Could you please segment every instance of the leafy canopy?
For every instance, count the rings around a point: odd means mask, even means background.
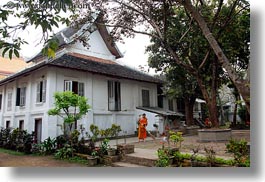
[[[55,102],[55,108],[49,110],[48,113],[50,115],[57,115],[63,118],[65,123],[67,123],[71,124],[80,119],[87,113],[90,108],[91,107],[87,104],[87,100],[85,97],[77,95],[70,91],[65,91],[67,92],[57,92],[54,94]]]
[[[3,4],[2,2],[0,5],[0,49],[2,49],[2,56],[4,57],[7,52],[9,57],[11,60],[14,53],[16,57],[20,56],[19,52],[22,44],[27,44],[27,43],[20,33],[24,31],[29,27],[40,28],[42,32],[42,36],[40,42],[42,42],[46,45],[43,52],[44,53],[49,56],[53,56],[57,48],[54,40],[50,38],[50,33],[53,32],[53,28],[55,27],[59,28],[59,26],[65,24],[69,26],[72,18],[75,16],[76,8],[74,5],[72,0],[13,0]]]

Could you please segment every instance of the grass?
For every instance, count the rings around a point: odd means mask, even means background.
[[[65,161],[67,161],[71,163],[77,163],[86,165],[87,164],[87,160],[84,159],[80,157],[76,156],[74,157],[72,157]]]
[[[59,160],[61,160],[72,163],[76,163],[86,165],[87,164],[87,160],[77,156],[73,157],[71,157],[67,159],[62,159],[54,157],[54,159]]]
[[[2,148],[0,148],[0,153],[4,153],[12,155],[20,156],[27,155],[25,153],[11,150],[6,149]]]

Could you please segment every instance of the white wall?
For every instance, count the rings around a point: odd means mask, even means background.
[[[147,83],[124,79],[120,79],[83,72],[73,70],[69,70],[58,68],[49,68],[48,74],[48,78],[49,90],[49,99],[48,106],[49,108],[53,107],[53,101],[54,103],[53,94],[54,91],[63,91],[64,80],[70,80],[77,81],[85,83],[85,95],[88,99],[91,109],[88,113],[78,124],[82,124],[85,129],[89,132],[89,127],[91,123],[98,125],[100,129],[104,129],[111,126],[111,124],[116,124],[120,125],[123,131],[128,135],[134,134],[136,127],[136,122],[138,118],[138,113],[136,113],[136,107],[141,106],[142,102],[141,95],[141,89],[150,89],[150,101],[151,106],[157,106],[157,97],[156,84]],[[115,80],[121,82],[121,111],[108,111],[108,80]],[[56,132],[56,135],[59,135],[61,130],[56,125],[63,123],[55,117],[49,115],[49,131],[53,128],[57,128],[56,131],[50,132],[52,133]],[[123,135],[122,131],[119,135]],[[151,129],[154,126],[150,125]],[[51,124],[53,127],[50,127]]]
[[[96,30],[96,31],[89,35],[89,41],[88,39],[89,48],[85,47],[84,47],[82,43],[78,41],[72,45],[70,46],[72,47],[68,48],[69,51],[91,56],[109,60],[115,60],[115,56],[113,56],[105,44],[105,43],[100,34],[99,31]],[[86,35],[88,36],[88,32]]]

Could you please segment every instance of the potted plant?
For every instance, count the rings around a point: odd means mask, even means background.
[[[118,137],[117,139],[119,132],[121,132],[122,131],[120,126],[115,124],[112,124],[111,128],[110,131],[111,129],[110,133],[111,137],[115,137],[116,139],[116,147],[118,144]]]
[[[197,147],[192,149],[193,154],[192,154],[190,158],[191,162],[191,166],[193,167],[197,167],[198,166],[197,162],[198,164],[197,158],[199,150],[199,146]]]
[[[171,131],[169,131],[169,141],[173,143],[174,145],[174,147],[176,151],[180,151],[178,150],[181,148],[181,144],[183,141],[184,140],[182,136],[182,132],[178,132],[177,130],[177,132]]]
[[[205,147],[204,149],[206,153],[206,161],[209,167],[214,167],[215,166],[215,162],[216,156],[215,155],[216,153],[212,147],[211,148],[207,148]]]
[[[95,149],[91,154],[90,156],[87,156],[88,166],[94,166],[98,164],[98,160],[99,156],[98,158],[98,153]]]
[[[107,148],[107,153],[109,156],[113,156],[116,155],[116,151],[118,151],[114,148],[112,148],[109,144],[108,150]]]

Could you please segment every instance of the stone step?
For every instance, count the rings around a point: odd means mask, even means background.
[[[135,152],[130,154],[125,155],[124,160],[125,162],[134,164],[144,166],[151,167],[155,166],[155,163],[158,159],[158,157],[156,153],[156,150],[144,149],[139,148],[135,148]]]
[[[146,167],[148,166],[144,166],[130,163],[124,162],[116,162],[111,164],[113,165],[111,166],[116,167]]]
[[[155,165],[156,159],[145,158],[134,156],[126,155],[125,158],[124,162],[130,163],[132,164],[144,166],[149,167],[154,167]]]

